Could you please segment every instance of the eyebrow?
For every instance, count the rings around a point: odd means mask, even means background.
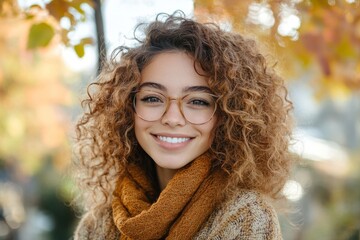
[[[142,83],[139,87],[139,91],[140,90],[144,87],[148,87],[155,88],[159,90],[166,91],[166,90],[165,86],[162,85],[157,83],[151,82],[144,82],[146,83]]]
[[[188,92],[203,92],[212,93],[212,92],[209,87],[205,86],[191,86],[183,88],[183,92],[187,93]],[[157,89],[163,91],[167,91],[167,88],[164,86],[158,83],[152,82],[144,82],[146,83],[142,83],[139,87],[139,91],[140,90],[145,87],[148,87]]]
[[[183,91],[186,92],[205,92],[210,93],[212,92],[209,87],[205,86],[191,86],[189,87],[185,87]]]

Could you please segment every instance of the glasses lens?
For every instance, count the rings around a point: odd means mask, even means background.
[[[212,94],[201,92],[196,93],[192,93],[182,98],[180,102],[181,104],[181,111],[184,116],[188,122],[195,124],[203,124],[209,121],[213,116],[216,110],[215,98]],[[161,94],[156,92],[143,90],[136,93],[133,104],[137,115],[144,120],[149,121],[156,121],[160,119],[164,114],[168,105],[167,101],[170,99]]]
[[[165,111],[166,106],[166,102],[167,100],[162,94],[150,91],[140,91],[136,93],[134,101],[134,105],[136,113],[143,119],[147,121],[155,121],[160,119]]]
[[[213,116],[215,112],[216,108],[215,100],[214,96],[208,93],[198,92],[200,93],[192,93],[184,97],[181,102],[182,104],[182,110],[185,117],[188,121],[194,124],[202,124],[208,122]]]

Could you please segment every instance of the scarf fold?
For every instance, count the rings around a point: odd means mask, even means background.
[[[191,239],[199,230],[201,226],[211,214],[219,199],[219,191],[225,187],[226,181],[226,173],[219,169],[211,172],[211,159],[205,154],[199,157],[189,164],[178,171],[161,193],[156,202],[152,203],[151,200],[155,195],[155,191],[146,176],[142,169],[134,165],[128,166],[128,174],[119,180],[116,186],[113,197],[112,205],[114,222],[121,233],[120,239],[140,239],[144,240],[149,239]]]

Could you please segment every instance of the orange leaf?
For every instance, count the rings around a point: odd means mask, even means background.
[[[69,7],[69,3],[68,1],[60,0],[54,0],[52,1],[46,5],[46,8],[53,17],[58,21],[60,21],[62,17],[64,17],[68,11]]]

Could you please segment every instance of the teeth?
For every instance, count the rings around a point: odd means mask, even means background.
[[[162,141],[175,144],[176,143],[181,143],[189,140],[191,138],[175,138],[160,136],[157,137]]]

